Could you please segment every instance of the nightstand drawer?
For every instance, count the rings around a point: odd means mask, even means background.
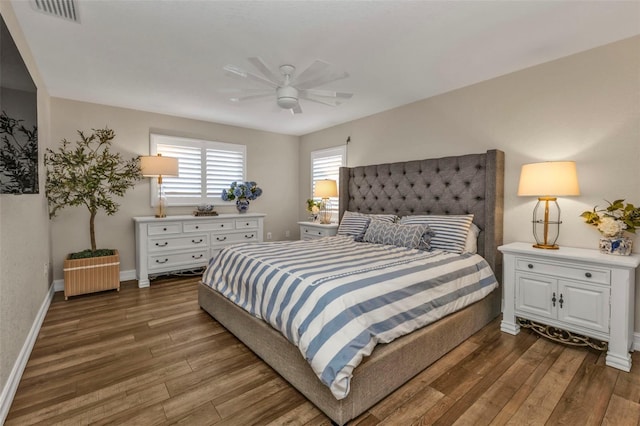
[[[583,281],[600,284],[609,285],[611,279],[609,270],[600,269],[582,266],[577,264],[545,262],[536,259],[524,258],[517,258],[516,263],[516,270],[529,272],[537,274],[543,274],[560,278],[565,278]]]
[[[319,238],[327,236],[335,235],[331,229],[324,229],[315,227],[311,227],[302,225],[300,227],[301,239],[306,237],[311,238]]]

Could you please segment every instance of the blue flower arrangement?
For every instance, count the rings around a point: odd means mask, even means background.
[[[222,191],[221,197],[223,201],[232,201],[238,199],[254,200],[262,195],[262,189],[258,187],[256,182],[235,182],[235,181],[231,183],[230,188]]]

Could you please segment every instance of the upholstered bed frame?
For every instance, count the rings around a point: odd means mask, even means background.
[[[501,290],[497,289],[486,298],[462,310],[388,344],[380,345],[354,371],[349,394],[345,399],[336,400],[326,386],[321,383],[296,347],[266,323],[253,317],[204,284],[199,284],[199,305],[237,337],[335,422],[341,425],[362,413],[483,327],[500,313]],[[502,243],[504,153],[497,150],[491,150],[486,153],[361,167],[342,168],[340,172],[340,218],[346,210],[367,213],[394,213],[400,216],[415,214],[474,214],[474,222],[481,230],[478,243],[478,253],[484,256],[500,280],[502,267],[500,255],[496,248]]]

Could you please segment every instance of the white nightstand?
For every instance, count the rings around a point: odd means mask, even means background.
[[[314,222],[308,222],[305,221],[297,223],[300,225],[300,240],[309,240],[329,236],[336,236],[338,228],[339,225],[335,223],[329,224],[322,224]]]
[[[562,247],[556,251],[533,248],[529,243],[511,243],[498,248],[504,255],[503,293],[504,299],[504,309],[501,331],[515,335],[519,333],[521,325],[531,326],[531,320],[540,332],[546,325],[609,343],[605,364],[630,372],[634,324],[635,270],[640,264],[640,255],[622,256],[602,254],[596,250]],[[558,336],[556,340],[584,344],[588,339],[570,335]]]

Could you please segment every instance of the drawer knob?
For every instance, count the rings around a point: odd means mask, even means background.
[[[246,226],[250,226],[250,223],[246,223]]]
[[[201,254],[197,255],[199,256],[193,255],[192,254],[192,258],[195,259],[199,259],[203,257],[203,255]]]
[[[593,275],[589,272],[586,272],[585,275],[587,278],[591,278],[592,276]]]
[[[245,238],[250,239],[254,237],[254,234],[248,234],[250,235],[245,234],[245,236],[244,234]]]
[[[533,269],[533,264],[529,264],[526,266],[530,269]]]
[[[159,247],[164,247],[168,245],[168,242],[164,242],[163,244],[157,243],[154,244]]]
[[[197,225],[196,224],[195,229],[199,229],[199,226]]]
[[[196,240],[192,240],[192,243],[197,244],[202,243],[203,241],[203,239],[201,239],[197,241]]]
[[[167,231],[167,228],[165,227],[164,226],[163,231]]]
[[[162,261],[158,259],[156,259],[156,263],[163,264],[168,262],[168,259],[164,259],[164,261]]]
[[[224,227],[224,224],[221,224],[220,227]]]
[[[219,241],[224,241],[228,238],[226,236],[221,238],[220,237],[216,237],[216,240]]]
[[[318,235],[322,235],[322,232],[320,231],[318,231]]]

